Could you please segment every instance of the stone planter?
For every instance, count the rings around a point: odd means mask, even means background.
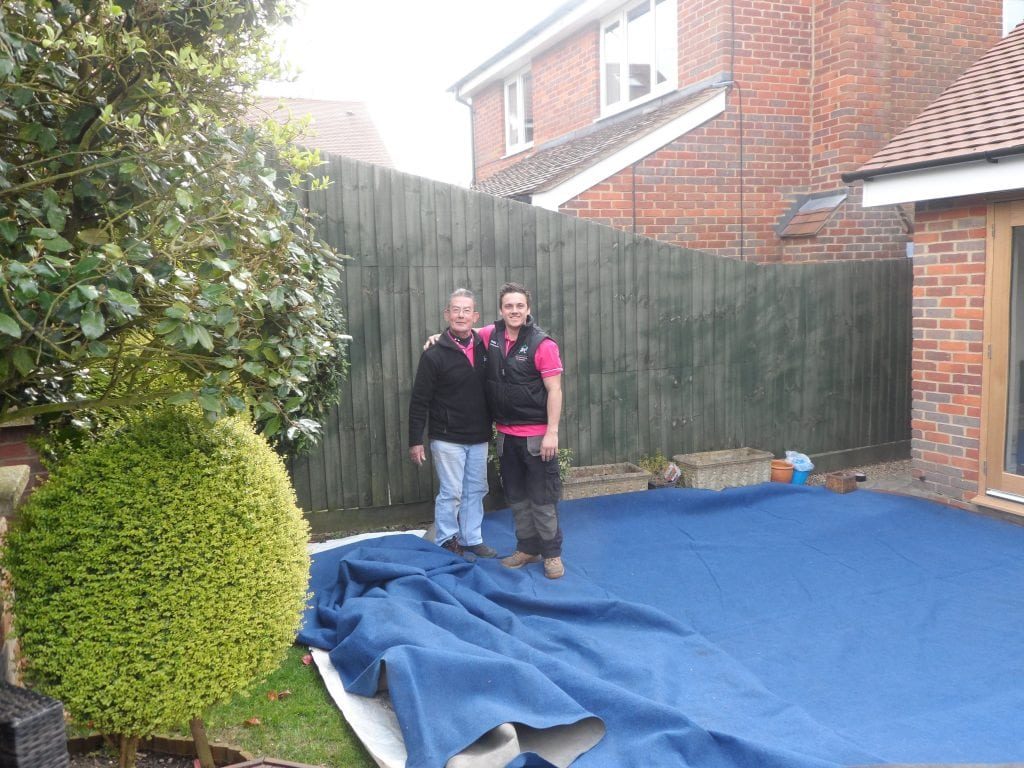
[[[631,463],[610,464],[570,468],[569,475],[562,483],[562,500],[568,500],[643,490],[647,490],[650,474]]]
[[[680,484],[688,487],[715,490],[721,490],[727,487],[739,487],[757,484],[770,481],[772,453],[747,447],[742,448],[677,455],[672,460],[678,465],[682,473]]]

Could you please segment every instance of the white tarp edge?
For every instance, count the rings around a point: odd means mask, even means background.
[[[387,693],[382,692],[371,698],[348,693],[331,661],[327,652],[319,649],[311,649],[312,656],[329,693],[347,721],[380,768],[405,768],[407,754],[400,728]],[[424,530],[361,534],[308,546],[310,553],[322,551],[361,540],[400,533],[422,536]]]

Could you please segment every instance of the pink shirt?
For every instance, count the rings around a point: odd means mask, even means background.
[[[545,338],[537,348],[534,360],[535,365],[542,378],[546,378],[561,374],[564,370],[557,344],[551,338]],[[499,423],[496,426],[497,431],[513,436],[524,437],[544,435],[546,431],[546,425],[503,425]],[[478,332],[485,346],[489,346],[490,339],[495,329],[494,323],[482,328]],[[515,342],[506,338],[505,351],[506,356]]]
[[[460,344],[454,335],[450,330],[446,331],[458,348],[462,350],[468,359],[470,366],[474,367],[474,346],[472,336],[470,338],[470,343],[466,345]],[[485,345],[487,342],[485,339]]]

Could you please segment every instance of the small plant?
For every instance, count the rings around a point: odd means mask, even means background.
[[[659,450],[652,454],[648,454],[643,456],[638,459],[637,464],[640,468],[646,471],[655,477],[660,477],[668,467],[669,461]]]
[[[281,460],[245,420],[235,417],[209,424],[198,410],[171,409],[131,422],[66,458],[28,501],[10,535],[2,564],[10,571],[17,628],[30,678],[39,688],[61,700],[73,719],[111,736],[120,744],[120,768],[133,767],[138,738],[199,718],[211,706],[275,669],[295,637],[306,595],[308,531]]]

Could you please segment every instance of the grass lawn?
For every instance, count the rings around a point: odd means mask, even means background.
[[[214,708],[205,719],[209,738],[214,742],[225,743],[253,754],[332,768],[375,768],[376,764],[362,746],[330,697],[314,664],[304,665],[301,659],[308,651],[303,647],[292,647],[281,667],[266,679],[241,692],[225,703]]]

